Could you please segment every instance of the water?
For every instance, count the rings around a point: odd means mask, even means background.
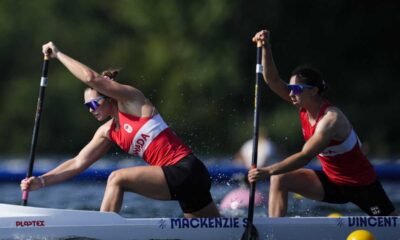
[[[28,205],[32,206],[57,208],[66,209],[91,210],[99,210],[106,183],[105,181],[98,180],[96,181],[69,181],[56,185],[46,187],[37,191],[30,192]],[[178,203],[174,201],[160,201],[149,199],[133,193],[125,193],[122,209],[120,214],[125,217],[145,218],[152,217],[182,217],[182,213]],[[323,203],[302,198],[296,198],[292,193],[289,197],[288,210],[288,216],[326,216],[333,212],[337,212],[346,215],[366,215],[353,204],[333,204]],[[0,182],[0,203],[17,204],[21,204],[21,191],[17,182]],[[227,182],[223,183],[213,183],[211,192],[215,202],[218,206],[225,195],[232,190],[238,187],[238,184],[234,182]],[[382,181],[383,185],[386,191],[398,210],[400,209],[400,193],[399,182],[395,181]],[[120,168],[142,164],[141,160],[129,159],[120,159],[117,161],[108,159],[97,162],[94,167],[110,167],[110,165]],[[10,171],[19,171],[26,168],[27,164],[26,160],[18,159],[6,159],[2,158],[0,162],[0,169],[7,169]],[[52,158],[46,159],[38,159],[35,164],[35,169],[51,169],[58,163]],[[254,217],[267,217],[268,206],[266,199],[263,205],[255,208]],[[247,209],[239,209],[221,213],[225,216],[247,217]],[[257,188],[264,196],[268,196],[268,182],[257,183]],[[206,163],[209,165],[216,164],[222,165],[228,163],[225,159],[207,159]]]
[[[30,192],[28,205],[32,206],[57,208],[66,209],[93,210],[99,210],[106,183],[101,181],[94,182],[84,181],[86,182],[71,181],[52,186],[36,191]],[[149,199],[133,193],[126,193],[124,199],[123,206],[120,214],[125,217],[182,217],[182,213],[177,202],[173,201],[160,201]],[[341,205],[322,203],[306,199],[298,199],[290,195],[288,207],[288,216],[326,216],[331,213],[338,212],[344,215],[366,215],[359,211],[357,207],[350,203]],[[0,183],[0,203],[21,204],[21,194],[18,183]],[[211,191],[214,199],[218,206],[222,199],[226,194],[237,186],[237,184],[213,184]],[[398,209],[400,209],[400,190],[397,182],[384,182],[383,184],[388,194]],[[267,211],[266,200],[264,206],[255,208],[255,217],[267,217]],[[243,217],[247,216],[247,211],[243,209],[232,211],[222,213],[226,216],[236,216]],[[265,194],[267,193],[268,184],[257,184],[258,189]]]

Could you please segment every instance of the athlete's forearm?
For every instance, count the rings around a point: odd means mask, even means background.
[[[301,152],[292,155],[288,157],[282,161],[267,167],[267,171],[269,175],[276,175],[293,171],[305,166],[307,164],[312,160],[312,157],[306,155]]]
[[[75,159],[71,159],[64,162],[55,168],[44,174],[42,176],[45,182],[45,185],[52,185],[58,183],[63,182],[77,175],[83,171],[84,169],[79,168],[79,167],[76,163]]]
[[[78,61],[72,58],[61,52],[57,52],[57,58],[74,76],[86,84],[87,84],[92,80],[99,75],[98,73],[93,70],[89,67]]]
[[[263,47],[262,56],[263,74],[264,78],[265,81],[274,92],[279,96],[285,100],[291,102],[287,88],[287,83],[282,80],[279,75],[279,73],[273,59],[271,47],[270,47],[269,43],[265,43]]]
[[[279,74],[273,58],[271,47],[269,43],[265,43],[263,47],[262,56],[262,65],[264,66],[263,71],[264,80],[265,80],[267,84],[272,85],[272,86],[282,81],[279,76]]]

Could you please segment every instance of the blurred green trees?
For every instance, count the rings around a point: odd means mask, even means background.
[[[254,80],[255,76],[255,47],[250,38],[263,27],[272,31],[271,39],[276,63],[283,79],[287,79],[292,69],[300,64],[307,63],[321,69],[329,85],[328,97],[348,115],[361,139],[369,144],[370,154],[383,157],[399,155],[399,108],[396,89],[400,84],[398,80],[399,38],[396,33],[399,25],[398,3],[389,1],[374,2],[370,1],[254,1],[205,0],[201,1],[153,0],[79,1],[75,0],[63,1],[40,0],[36,1],[2,0],[0,4],[0,67],[2,75],[0,94],[0,154],[28,154],[38,93],[42,59],[41,44],[51,40],[64,52],[99,71],[112,67],[122,69],[119,81],[136,86],[150,98],[175,132],[200,155],[226,154],[232,156],[242,142],[252,137]],[[51,61],[49,79],[39,136],[38,153],[75,153],[89,141],[99,123],[88,114],[82,103],[83,84],[78,81],[57,61]],[[261,122],[270,136],[284,151],[295,151],[301,148],[303,142],[296,109],[281,100],[262,83]]]

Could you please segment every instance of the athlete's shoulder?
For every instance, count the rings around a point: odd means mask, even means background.
[[[348,135],[352,128],[351,124],[344,113],[338,108],[333,106],[327,108],[325,114],[322,118],[318,127],[323,130],[330,131],[335,134],[333,136],[334,140],[340,140],[344,139]]]
[[[337,127],[343,121],[343,117],[344,115],[337,107],[333,106],[330,106],[326,108],[318,123],[317,130],[320,130],[325,129],[325,130],[329,129],[333,129]]]
[[[335,119],[341,116],[343,113],[340,109],[335,106],[330,106],[326,108],[324,113],[323,118]]]
[[[110,130],[111,132],[111,128],[113,121],[113,119],[108,120],[106,123],[105,123],[100,126],[97,130],[95,136],[105,138],[110,139],[109,134]]]
[[[334,106],[331,106],[326,109],[325,114],[326,118],[332,121],[334,121],[340,123],[344,123],[348,124],[349,122],[346,116],[338,107]]]

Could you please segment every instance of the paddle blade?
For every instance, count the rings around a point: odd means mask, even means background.
[[[248,224],[245,231],[242,236],[241,240],[259,240],[259,235],[257,230],[253,224],[249,223]]]

